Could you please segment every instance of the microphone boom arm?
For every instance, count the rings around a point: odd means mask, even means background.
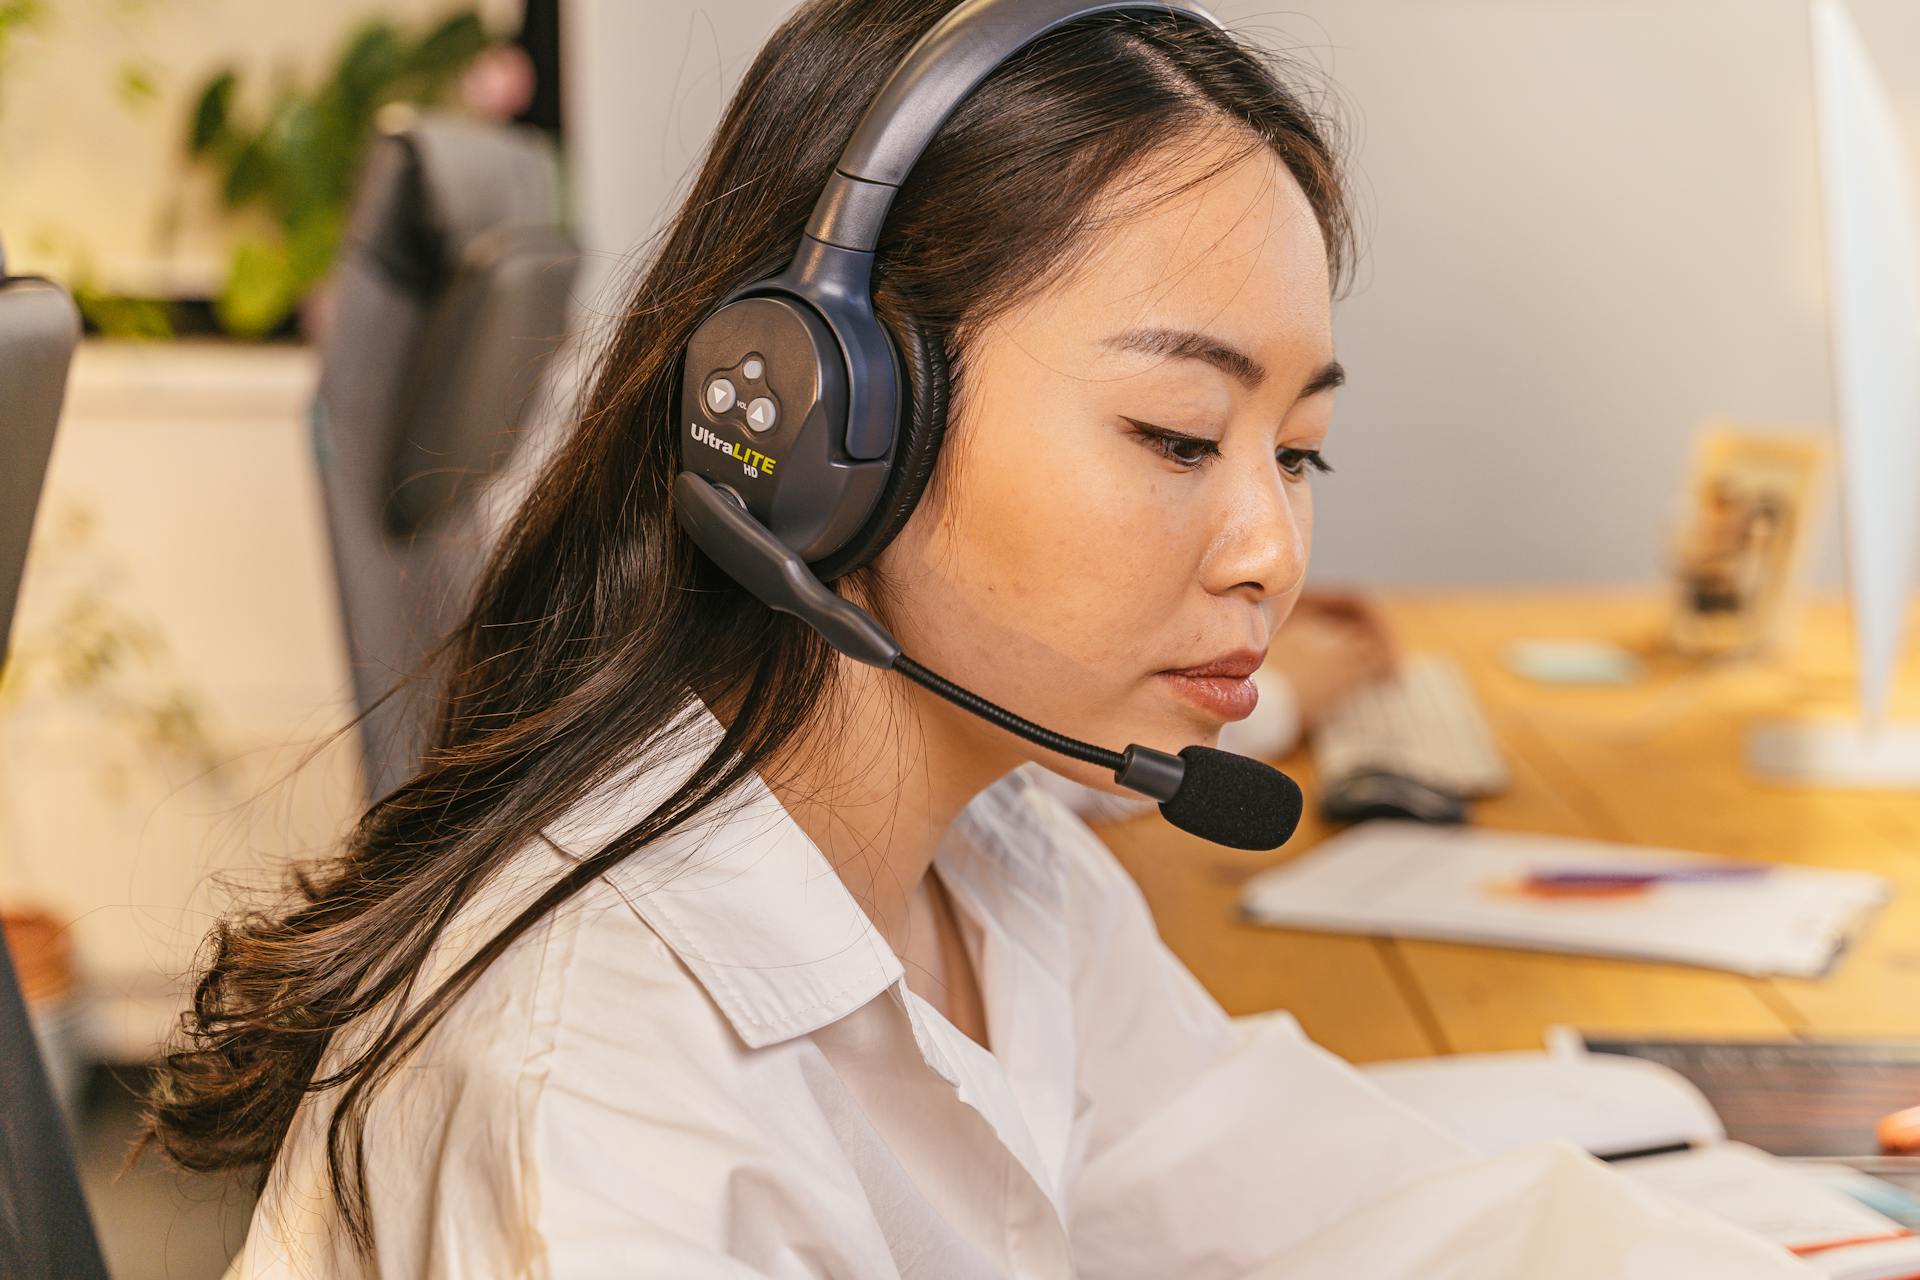
[[[1117,783],[1163,803],[1179,791],[1187,767],[1182,758],[1134,743],[1120,753],[1052,731],[950,681],[908,657],[888,631],[866,611],[828,589],[794,551],[774,537],[730,492],[693,472],[682,472],[673,483],[678,520],[695,542],[728,575],[771,608],[795,616],[819,633],[833,648],[851,658],[902,675],[952,703],[1050,751],[1113,771]]]

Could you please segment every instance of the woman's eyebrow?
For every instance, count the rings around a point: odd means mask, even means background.
[[[1258,361],[1237,347],[1210,335],[1190,330],[1165,328],[1137,328],[1106,338],[1103,344],[1111,348],[1179,359],[1199,360],[1221,370],[1251,389],[1260,386],[1267,372]],[[1331,360],[1309,379],[1300,394],[1299,399],[1342,385],[1347,377],[1344,368],[1337,360]]]
[[[1343,365],[1337,360],[1330,360],[1305,385],[1297,399],[1304,399],[1322,391],[1330,390],[1345,384],[1347,375]]]

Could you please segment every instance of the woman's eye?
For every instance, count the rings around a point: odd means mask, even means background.
[[[1162,454],[1174,461],[1187,466],[1197,466],[1218,453],[1218,447],[1214,442],[1201,438],[1174,435],[1162,437],[1159,442],[1159,449]]]
[[[1162,457],[1188,469],[1197,468],[1219,453],[1219,444],[1211,439],[1172,431],[1133,419],[1126,418],[1135,434],[1151,449]]]
[[[1221,453],[1219,442],[1206,437],[1190,435],[1126,417],[1135,435],[1158,455],[1189,470],[1196,469]],[[1282,448],[1276,451],[1276,460],[1285,474],[1294,479],[1304,478],[1309,471],[1329,473],[1333,470],[1318,450]]]
[[[1329,474],[1334,470],[1317,450],[1283,448],[1277,451],[1276,457],[1282,470],[1291,477],[1303,478],[1309,470]]]

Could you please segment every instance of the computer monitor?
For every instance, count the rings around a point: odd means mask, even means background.
[[[1859,31],[1842,0],[1811,0],[1810,25],[1816,135],[1818,140],[1846,559],[1856,646],[1859,716],[1855,721],[1786,720],[1757,724],[1747,737],[1748,760],[1754,771],[1781,779],[1831,785],[1920,786],[1920,725],[1890,723],[1887,715],[1915,579],[1916,536],[1920,529],[1920,281],[1920,236],[1910,166],[1893,108]]]
[[[7,947],[0,946],[0,1117],[0,1276],[106,1276],[74,1161],[72,1143],[42,1063]],[[8,278],[0,251],[0,663],[4,662],[31,530],[45,476],[79,323],[72,301],[57,285],[32,277]]]

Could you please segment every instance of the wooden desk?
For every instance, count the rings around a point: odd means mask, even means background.
[[[1542,1028],[1554,1022],[1619,1034],[1775,1037],[1806,1035],[1920,1036],[1920,792],[1839,792],[1768,785],[1745,775],[1741,732],[1750,719],[1780,714],[1849,713],[1852,695],[1851,642],[1845,612],[1836,598],[1809,606],[1797,640],[1779,660],[1703,669],[1658,656],[1631,687],[1548,687],[1512,675],[1502,662],[1506,645],[1519,638],[1600,639],[1644,650],[1660,634],[1664,605],[1651,593],[1400,595],[1382,601],[1409,650],[1443,651],[1461,661],[1509,758],[1515,784],[1507,794],[1475,805],[1475,820],[1484,826],[1567,834],[1803,864],[1871,869],[1892,880],[1895,896],[1829,978],[1818,980],[1754,979],[1702,969],[1446,943],[1311,933],[1247,925],[1236,916],[1238,886],[1250,873],[1297,855],[1330,833],[1312,813],[1312,766],[1301,752],[1281,762],[1307,789],[1310,813],[1287,848],[1274,854],[1237,854],[1184,835],[1153,816],[1100,829],[1142,886],[1168,943],[1232,1014],[1288,1008],[1316,1040],[1350,1060],[1540,1047]],[[1910,646],[1895,694],[1896,715],[1920,720],[1920,647]]]

